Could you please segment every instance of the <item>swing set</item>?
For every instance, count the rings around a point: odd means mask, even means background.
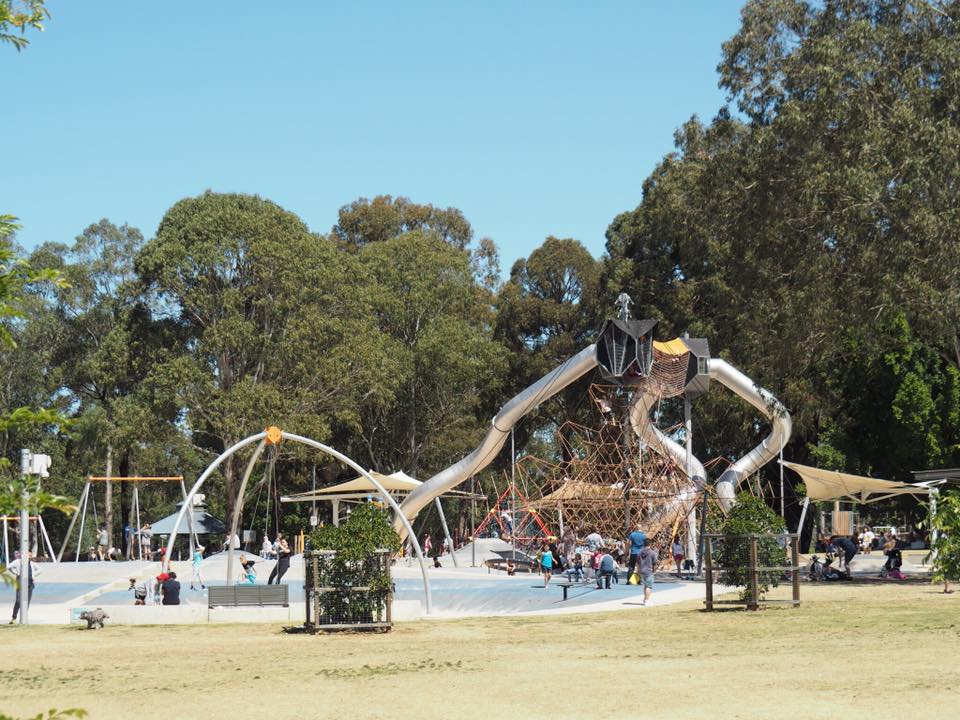
[[[19,529],[20,515],[0,516],[2,522],[3,536],[2,540],[4,565],[10,565],[11,547],[19,551],[19,530],[14,530],[14,540],[11,545],[9,533],[13,530],[9,526],[15,522]],[[41,538],[49,555],[56,563],[59,559],[55,554],[43,521],[43,517],[39,516],[29,516],[28,521],[35,524],[33,551],[36,556],[36,550]]]
[[[56,557],[57,562],[61,561],[63,555],[68,545],[78,518],[80,518],[80,525],[77,537],[77,546],[75,562],[80,562],[81,548],[88,506],[92,509],[94,528],[100,527],[95,497],[91,485],[96,482],[128,482],[133,484],[133,509],[136,519],[136,534],[131,533],[130,541],[136,538],[137,559],[144,560],[144,539],[142,534],[139,484],[145,482],[179,482],[182,495],[185,502],[187,495],[183,475],[174,476],[88,476],[81,495],[77,510],[72,518],[59,553]],[[187,519],[189,528],[192,554],[192,546],[197,540],[192,521],[192,513],[188,513]]]

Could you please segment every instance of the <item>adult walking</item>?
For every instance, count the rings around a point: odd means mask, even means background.
[[[628,578],[633,572],[637,564],[639,554],[646,544],[646,535],[639,524],[634,531],[630,533],[627,539],[630,544],[629,559],[627,571]]]
[[[23,573],[22,562],[19,551],[17,551],[15,560],[7,566],[8,572],[15,577],[16,581],[15,583],[16,597],[12,613],[12,617],[9,624],[14,624],[18,618],[20,607],[20,593],[19,591]],[[29,607],[35,585],[34,579],[40,572],[39,568],[32,560],[32,553],[28,552],[27,571],[27,606]]]
[[[659,556],[658,552],[655,548],[645,545],[638,554],[637,559],[637,570],[641,580],[644,590],[644,595],[643,604],[646,605],[650,600],[655,579],[655,571],[659,560]]]
[[[268,584],[273,584],[274,579],[276,579],[276,584],[280,584],[282,578],[289,568],[291,552],[288,543],[282,534],[278,533],[276,542],[278,550],[278,559],[268,579]]]

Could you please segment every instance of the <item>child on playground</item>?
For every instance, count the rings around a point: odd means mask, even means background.
[[[192,559],[192,575],[190,587],[191,590],[195,590],[195,583],[200,585],[200,589],[205,589],[201,573],[201,567],[203,559],[203,555],[205,548],[204,546],[196,546]]]
[[[672,554],[676,565],[678,578],[682,578],[682,573],[681,568],[684,557],[684,553],[683,546],[680,542],[680,537],[675,536],[672,543]]]
[[[554,560],[553,554],[548,546],[545,542],[541,549],[540,562],[544,577],[544,587],[545,589],[548,585],[552,575]]]

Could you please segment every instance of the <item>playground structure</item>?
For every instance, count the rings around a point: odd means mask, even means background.
[[[12,557],[11,548],[19,548],[19,524],[22,518],[18,515],[11,516],[0,516],[2,522],[3,538],[2,542],[3,548],[3,559],[4,565],[9,565]],[[54,562],[58,562],[59,558],[54,552],[42,516],[29,516],[28,523],[32,523],[36,528],[32,535],[33,539],[31,550],[35,557],[42,555],[39,549],[44,548]],[[14,530],[14,540],[11,544],[10,535],[10,530]],[[10,525],[16,526],[15,530]]]
[[[688,558],[695,557],[699,531],[696,507],[707,485],[707,472],[703,463],[692,452],[692,401],[709,390],[711,380],[718,382],[758,410],[771,424],[771,431],[763,441],[724,470],[715,481],[715,494],[724,510],[732,505],[739,482],[778,456],[789,439],[792,427],[789,413],[775,397],[723,359],[710,357],[707,340],[683,337],[660,343],[654,339],[657,321],[650,319],[630,319],[630,297],[621,293],[619,318],[605,321],[596,343],[588,346],[509,400],[492,420],[488,434],[473,452],[430,478],[409,494],[400,507],[404,516],[395,518],[395,529],[404,537],[412,520],[435,499],[485,468],[499,453],[517,422],[545,401],[598,366],[605,381],[616,387],[609,410],[618,415],[624,449],[631,459],[625,459],[621,478],[607,485],[624,495],[624,531],[639,520],[661,528],[681,517],[685,520]],[[630,498],[636,452],[649,448],[673,469],[669,473],[673,487],[636,488],[642,493],[652,491],[658,502],[647,501],[648,514],[634,518]],[[657,426],[652,415],[661,399],[682,396],[684,403],[683,444]],[[627,438],[627,427],[641,440],[639,446]]]
[[[185,505],[187,496],[183,475],[173,476],[88,476],[83,488],[77,510],[72,517],[59,552],[55,557],[58,562],[62,560],[63,555],[67,548],[78,518],[80,525],[77,536],[76,562],[80,561],[82,550],[82,543],[88,507],[92,509],[94,528],[98,526],[99,521],[96,508],[96,503],[92,490],[94,483],[105,482],[130,482],[133,486],[132,513],[135,517],[136,529],[130,540],[136,539],[135,546],[137,559],[144,560],[139,491],[139,484],[146,482],[178,482]],[[188,518],[190,534],[190,550],[191,556],[197,540],[192,523],[192,513]]]

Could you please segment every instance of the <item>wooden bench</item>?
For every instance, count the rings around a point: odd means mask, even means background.
[[[247,584],[240,585],[228,585],[208,586],[208,607],[224,606],[229,607],[268,606],[281,605],[285,607],[289,606],[289,586],[284,584],[269,585]]]

